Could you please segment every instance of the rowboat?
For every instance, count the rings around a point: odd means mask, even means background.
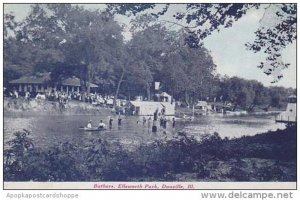
[[[79,127],[80,130],[89,131],[102,131],[107,130],[105,128],[91,127],[93,128],[83,127]]]

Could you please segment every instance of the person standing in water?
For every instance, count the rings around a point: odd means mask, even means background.
[[[156,122],[158,121],[154,120],[153,119],[152,132],[155,133],[157,132],[157,126]]]
[[[167,123],[167,118],[164,116],[162,120],[162,125],[163,129],[166,129]]]
[[[160,127],[163,127],[164,121],[163,115],[162,117],[161,115],[160,122]]]
[[[172,122],[172,128],[175,128],[175,117],[173,117]]]
[[[151,119],[152,121],[151,115],[148,119],[148,129],[150,129],[151,125]]]
[[[113,120],[112,117],[110,117],[109,122],[109,128],[112,129],[112,124]]]
[[[118,126],[121,126],[122,120],[119,114],[118,121]]]

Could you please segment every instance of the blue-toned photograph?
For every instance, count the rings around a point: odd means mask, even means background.
[[[3,144],[4,182],[201,182],[297,182],[297,131],[296,46],[297,4],[217,3],[156,4],[134,3],[130,4],[4,4],[3,23],[3,105],[4,117]]]

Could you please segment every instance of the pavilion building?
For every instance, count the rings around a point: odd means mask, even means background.
[[[54,91],[75,92],[80,92],[81,88],[80,79],[74,76],[63,80],[59,83],[55,84],[50,84],[51,79],[50,76],[50,72],[48,73],[43,73],[35,75],[25,76],[24,76],[18,79],[10,81],[9,83],[11,87],[15,89],[19,92],[27,92],[25,91],[34,92],[41,92],[41,93]],[[91,92],[92,91],[96,91],[98,87],[96,84],[90,83]]]

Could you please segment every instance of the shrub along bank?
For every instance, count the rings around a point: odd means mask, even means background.
[[[10,147],[4,151],[4,181],[11,181],[124,181],[296,181],[296,127],[292,126],[285,129],[255,135],[231,139],[221,139],[217,133],[210,135],[203,135],[200,142],[184,133],[179,133],[172,141],[157,140],[149,144],[142,144],[135,150],[127,150],[118,143],[110,143],[101,139],[92,140],[87,147],[78,146],[71,143],[63,143],[46,150],[35,147],[29,136],[29,132],[25,130],[15,133],[15,138],[8,142]]]

